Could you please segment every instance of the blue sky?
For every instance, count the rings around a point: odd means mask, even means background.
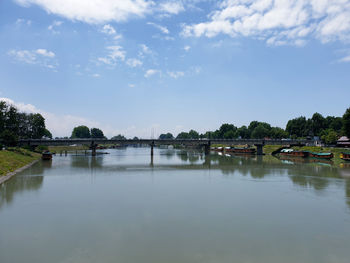
[[[350,0],[231,0],[223,1],[205,0],[161,1],[134,0],[9,0],[0,2],[0,97],[16,105],[22,111],[42,113],[53,136],[65,136],[70,134],[73,127],[81,124],[102,128],[108,137],[121,133],[130,137],[137,136],[145,138],[169,131],[175,134],[192,128],[202,132],[216,129],[223,123],[232,123],[237,126],[246,125],[253,120],[265,121],[284,128],[289,119],[303,115],[309,118],[315,111],[325,115],[341,116],[350,105]]]

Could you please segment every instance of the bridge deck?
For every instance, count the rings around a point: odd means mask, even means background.
[[[138,144],[153,145],[183,145],[202,146],[215,144],[234,145],[246,145],[244,144],[253,145],[303,145],[312,144],[315,142],[308,140],[274,140],[252,139],[231,139],[227,140],[223,139],[200,139],[196,140],[192,139],[181,139],[163,140],[157,139],[121,140],[101,139],[95,138],[93,139],[62,139],[44,140],[24,139],[19,141],[19,145],[24,145],[37,146],[41,145],[52,146],[63,146],[79,144],[86,145],[107,144],[130,145]]]

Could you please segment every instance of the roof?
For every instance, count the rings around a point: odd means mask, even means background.
[[[350,142],[350,139],[348,137],[344,136],[343,136],[340,138],[339,139],[337,142]]]

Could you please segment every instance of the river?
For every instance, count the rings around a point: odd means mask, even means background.
[[[40,162],[20,173],[7,182],[0,186],[0,263],[162,263],[230,263],[235,262],[264,263],[310,263],[350,263],[350,164],[341,169],[327,163],[311,162],[304,163],[299,160],[280,160],[271,156],[259,157],[237,157],[214,154],[207,156],[195,151],[156,149],[152,161],[149,148],[130,148],[103,151],[110,153],[94,157],[82,155],[54,156],[52,161]]]

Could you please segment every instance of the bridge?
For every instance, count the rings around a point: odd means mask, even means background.
[[[309,140],[295,140],[257,139],[163,139],[141,139],[133,140],[135,139],[120,140],[97,138],[90,138],[88,139],[23,139],[18,142],[22,146],[30,146],[34,147],[39,146],[58,146],[81,145],[88,145],[92,151],[92,155],[96,155],[96,150],[98,145],[112,144],[125,146],[126,145],[139,145],[137,144],[148,145],[151,147],[151,156],[153,156],[153,152],[154,146],[163,145],[172,145],[195,146],[204,148],[205,153],[209,154],[211,145],[218,144],[234,146],[235,145],[252,145],[256,146],[258,155],[263,155],[263,145],[295,146],[313,145],[315,141]]]

